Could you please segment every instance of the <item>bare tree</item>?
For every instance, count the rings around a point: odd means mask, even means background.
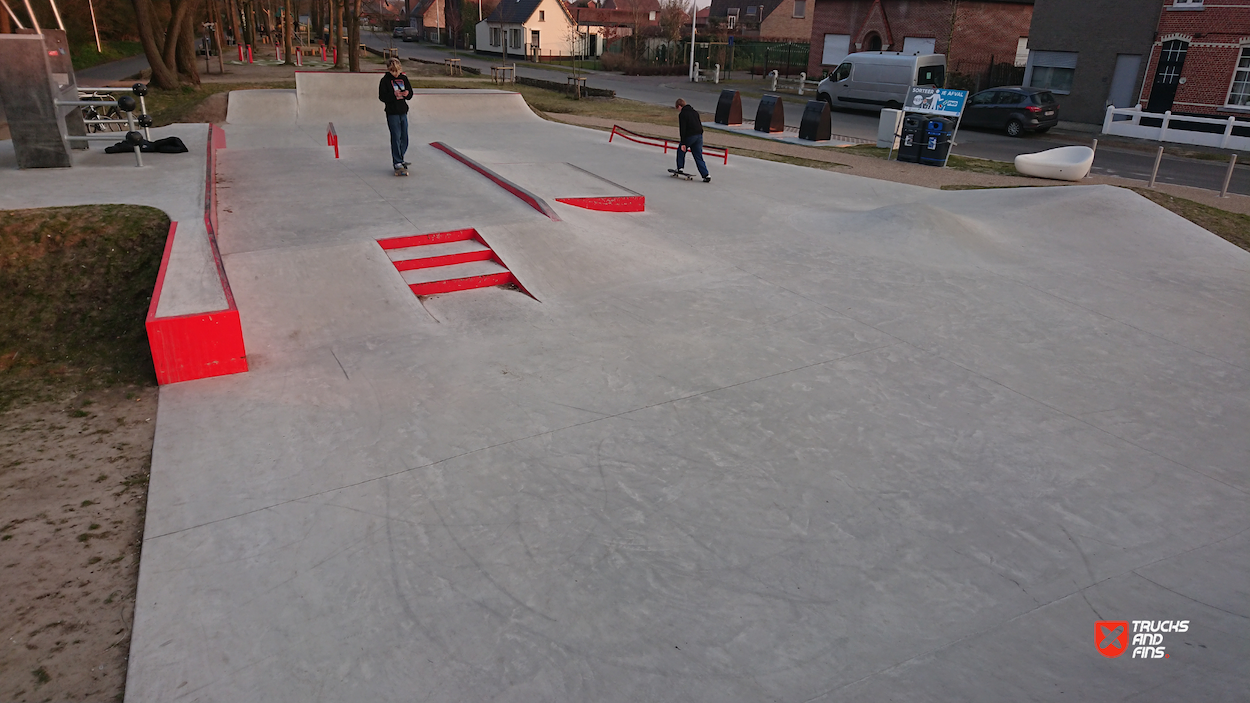
[[[135,11],[138,33],[152,72],[151,82],[160,89],[177,89],[181,84],[180,72],[187,76],[187,80],[195,84],[199,83],[198,71],[195,65],[193,20],[198,16],[199,0],[170,0],[171,14],[162,37],[158,38],[157,19],[151,0],[132,0]]]

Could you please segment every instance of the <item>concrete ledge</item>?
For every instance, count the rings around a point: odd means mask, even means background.
[[[145,324],[158,382],[163,385],[202,378],[244,372],[248,369],[238,310],[227,279],[216,242],[217,219],[216,214],[215,173],[216,150],[225,146],[224,136],[219,128],[210,125],[207,146],[204,198],[203,236],[186,237],[194,246],[178,248],[176,234],[178,223],[172,222]],[[182,301],[182,306],[162,305],[163,293],[172,268],[177,276],[181,270],[211,268],[219,284],[223,306],[184,312],[188,301]],[[182,265],[171,265],[176,260]]]

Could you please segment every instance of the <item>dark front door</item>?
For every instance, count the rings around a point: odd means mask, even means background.
[[[1150,112],[1162,113],[1172,108],[1186,56],[1188,43],[1181,40],[1173,40],[1163,43],[1146,110]]]

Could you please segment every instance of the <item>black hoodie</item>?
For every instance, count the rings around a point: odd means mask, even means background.
[[[690,105],[686,103],[679,112],[679,121],[680,139],[683,143],[691,136],[704,134],[699,113]]]
[[[406,115],[408,111],[408,106],[406,101],[412,99],[412,88],[406,75],[402,73],[397,77],[392,77],[388,71],[380,78],[378,97],[385,105],[385,115]],[[403,97],[396,97],[397,92]]]

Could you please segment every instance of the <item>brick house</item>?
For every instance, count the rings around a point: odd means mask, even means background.
[[[712,0],[709,10],[709,16],[718,26],[730,31],[737,37],[770,41],[808,41],[811,35],[813,13],[812,8],[813,0]]]
[[[1149,61],[1140,101],[1141,106],[1148,111],[1220,117],[1232,116],[1250,118],[1250,0],[1165,0]]]
[[[975,76],[979,85],[982,73],[994,65],[1024,66],[1034,0],[962,0],[955,4],[948,0],[810,0],[814,5],[808,75],[819,76],[837,66],[847,54],[859,51],[900,51],[906,53],[935,53],[947,55],[948,73]]]

